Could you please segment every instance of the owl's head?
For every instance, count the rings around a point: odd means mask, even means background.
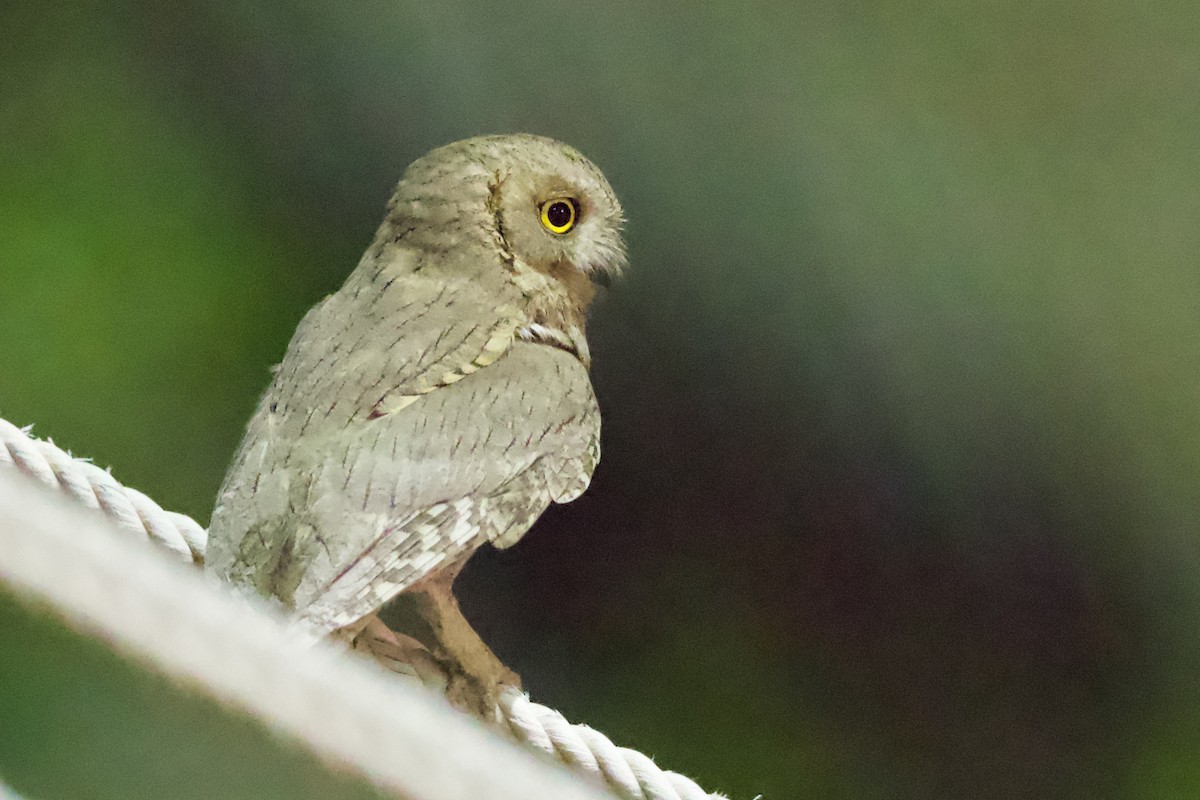
[[[470,138],[434,150],[409,166],[393,204],[394,208],[443,230],[458,225],[461,235],[482,234],[497,245],[504,259],[549,275],[566,269],[602,281],[620,272],[627,262],[621,231],[624,220],[619,202],[601,171],[577,150],[550,138],[526,134],[515,134]]]

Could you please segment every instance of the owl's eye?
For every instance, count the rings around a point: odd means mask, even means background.
[[[551,232],[560,235],[568,232],[576,225],[577,211],[577,205],[575,199],[564,197],[549,199],[540,205],[540,220],[544,227]]]

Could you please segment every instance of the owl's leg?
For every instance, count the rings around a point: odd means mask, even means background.
[[[451,590],[453,576],[440,575],[415,587],[412,596],[414,613],[427,625],[431,635],[427,645],[449,675],[447,695],[451,702],[489,719],[496,717],[500,692],[507,687],[521,687],[520,676],[504,665],[465,619]]]
[[[503,664],[477,634],[463,615],[450,588],[465,558],[460,562],[438,572],[412,586],[393,600],[382,614],[388,629],[402,640],[419,642],[424,649],[423,658],[435,660],[445,677],[443,682],[447,696],[455,705],[490,720],[496,717],[499,695],[504,687],[520,686],[520,677]]]

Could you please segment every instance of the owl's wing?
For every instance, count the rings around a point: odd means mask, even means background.
[[[415,394],[419,399],[381,409],[381,398],[415,396],[410,389],[447,364],[472,364],[466,354],[483,351],[506,315],[486,306],[466,307],[470,294],[438,299],[436,288],[398,323],[355,306],[339,292],[306,317],[275,380],[262,401],[223,488],[210,533],[209,569],[284,603],[327,630],[353,622],[417,580],[469,552],[490,537],[503,546],[514,542],[552,500],[571,500],[585,488],[598,455],[599,416],[585,368],[573,355],[548,345],[509,340],[495,361]]]
[[[555,496],[554,490],[574,478],[577,486],[581,479],[585,486],[595,462],[586,467],[581,460],[567,468],[569,476],[563,475],[565,462],[543,457],[491,493],[466,495],[453,501],[438,503],[387,529],[301,610],[301,616],[319,630],[335,630],[370,614],[420,579],[465,557],[486,540],[503,547],[515,543],[533,524],[551,502],[573,499],[566,495]]]

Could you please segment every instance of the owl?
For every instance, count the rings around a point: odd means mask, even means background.
[[[252,418],[219,494],[209,533],[207,569],[246,591],[272,598],[317,632],[352,635],[387,602],[400,592],[427,592],[440,600],[466,559],[485,542],[501,548],[515,544],[550,504],[570,502],[584,492],[599,458],[600,414],[590,381],[585,324],[595,285],[619,273],[625,265],[621,206],[601,171],[575,149],[551,139],[525,134],[472,138],[434,150],[407,167],[373,241],[342,287],[312,308],[300,323]]]

